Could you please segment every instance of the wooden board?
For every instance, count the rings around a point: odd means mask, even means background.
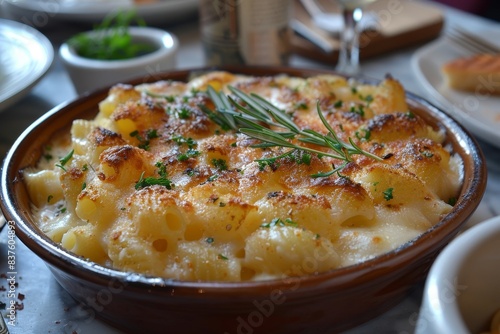
[[[444,25],[444,16],[440,10],[428,3],[414,0],[379,0],[366,8],[376,13],[378,19],[377,30],[365,30],[361,35],[360,42],[360,57],[364,59],[380,55],[403,48],[424,43],[438,37]],[[295,53],[308,58],[327,63],[336,63],[338,58],[339,37],[334,34],[329,33],[317,27],[306,10],[301,0],[294,0],[294,22],[308,29],[332,49],[328,52],[313,43],[299,34],[295,33],[292,39],[292,48]],[[315,0],[319,7],[325,12],[339,12],[334,0]]]

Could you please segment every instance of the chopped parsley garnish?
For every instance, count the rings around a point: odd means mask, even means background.
[[[360,128],[359,130],[355,132],[355,137],[362,141],[368,141],[370,138],[371,134],[370,130],[364,128]]]
[[[452,206],[454,206],[456,204],[457,200],[458,199],[454,197],[450,197],[452,198],[449,198],[447,203]]]
[[[188,119],[190,117],[191,113],[191,112],[188,108],[184,107],[177,109],[177,115],[179,119]]]
[[[298,162],[299,164],[302,163],[308,165],[310,165],[312,156],[308,153],[307,152],[303,152],[301,155],[300,161]]]
[[[156,137],[158,137],[157,130],[155,129],[150,129],[148,130],[146,135],[148,139],[158,138]]]
[[[181,153],[177,155],[178,162],[179,161],[183,161],[187,160],[192,157],[196,157],[197,156],[201,153],[193,148],[197,146],[197,142],[191,138],[186,138],[182,136],[175,136],[171,139],[180,146],[184,145],[188,145],[188,149],[185,153]]]
[[[156,138],[160,137],[159,136],[156,129],[150,129],[148,130],[147,130],[145,138],[140,135],[139,131],[134,131],[130,133],[130,137],[135,137],[139,142],[139,143],[138,147],[143,149],[147,151],[148,150],[150,149],[150,140]]]
[[[197,175],[199,175],[199,171],[195,168],[196,169],[190,168],[189,168],[185,170],[185,174],[191,177]]]
[[[53,195],[49,195],[47,199],[47,203],[51,203],[49,202],[53,199]]]
[[[206,180],[209,182],[211,182],[215,180],[219,177],[217,174],[215,174],[211,176]]]
[[[155,167],[159,168],[158,169],[158,174],[161,176],[159,177],[166,178],[167,176],[166,166],[163,162],[159,161],[155,163]]]
[[[138,190],[145,187],[154,185],[158,185],[165,186],[168,190],[172,189],[173,185],[173,184],[169,179],[160,177],[158,178],[152,177],[148,177],[144,178],[144,172],[143,172],[140,177],[139,181],[136,184],[134,188]]]
[[[212,165],[219,170],[227,170],[227,164],[226,160],[222,159],[217,159],[213,158],[211,161]]]
[[[178,161],[185,161],[192,157],[195,157],[200,155],[200,152],[191,148],[190,148],[184,153],[182,153],[178,155],[177,156]]]
[[[228,260],[228,257],[227,257],[222,254],[218,254],[218,259],[224,260]]]
[[[308,108],[307,104],[304,102],[299,102],[295,104],[295,109],[307,110]]]
[[[419,152],[425,157],[429,158],[433,157],[434,154],[431,152],[427,150]]]
[[[280,165],[276,163],[277,157],[272,157],[274,158],[269,158],[256,160],[257,164],[258,162],[259,169],[260,171],[264,171],[266,166],[269,166],[272,170],[276,170],[279,166]]]
[[[393,200],[393,188],[390,188],[386,189],[383,193],[384,195],[384,199],[387,201],[391,200],[392,198]]]
[[[411,111],[407,111],[405,114],[405,116],[411,119],[415,118],[415,114]]]
[[[350,112],[352,112],[358,114],[362,117],[364,117],[365,113],[364,111],[364,107],[363,105],[360,105],[356,106],[351,106],[350,108]]]
[[[335,108],[341,108],[343,105],[343,101],[341,100],[339,100],[335,102],[334,105]]]
[[[159,177],[155,178],[156,177],[148,177],[144,178],[144,172],[142,173],[138,182],[136,183],[135,188],[137,190],[148,186],[157,185],[165,186],[169,190],[173,188],[174,184],[167,177],[166,165],[162,162],[158,162],[154,165],[158,168]]]
[[[181,146],[184,144],[185,144],[189,147],[187,148],[193,148],[197,146],[197,142],[191,138],[190,137],[188,138],[183,137],[183,136],[178,135],[171,138],[177,145]]]
[[[372,102],[373,102],[374,99],[372,95],[366,95],[368,96],[364,97],[364,101],[368,102],[366,103],[369,104]]]
[[[290,219],[291,218],[285,218],[287,219],[283,220],[279,218],[275,218],[270,222],[264,223],[260,225],[260,227],[265,228],[270,228],[276,226],[298,226],[298,224]]]
[[[72,157],[74,153],[74,152],[73,148],[68,154],[59,160],[60,163],[55,165],[65,171],[66,171],[65,167],[64,167],[69,161]]]

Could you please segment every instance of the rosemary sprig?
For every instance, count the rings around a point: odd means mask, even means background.
[[[319,102],[317,104],[317,112],[327,131],[326,135],[310,129],[300,129],[293,121],[289,114],[273,105],[262,97],[253,93],[247,94],[232,86],[228,87],[235,97],[229,96],[222,92],[218,93],[210,85],[206,92],[215,105],[215,112],[203,105],[199,107],[207,114],[210,119],[226,130],[232,129],[262,142],[251,147],[284,147],[292,149],[280,156],[257,160],[261,162],[273,162],[279,158],[287,156],[294,150],[298,150],[316,154],[320,157],[325,156],[344,161],[339,167],[332,166],[334,170],[323,173],[314,174],[313,177],[325,177],[340,171],[352,160],[352,155],[359,154],[381,161],[382,158],[363,150],[350,138],[345,142],[339,139],[335,131],[325,118],[321,110]],[[292,138],[304,143],[313,144],[330,149],[331,151],[322,151],[292,143]]]

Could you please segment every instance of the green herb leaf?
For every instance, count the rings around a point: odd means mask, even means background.
[[[140,26],[145,26],[145,22],[139,17],[135,11],[122,11],[108,15],[100,24],[95,26],[91,34],[83,33],[78,34],[69,39],[68,43],[80,56],[91,59],[112,60],[128,59],[152,52],[157,48],[153,45],[144,43],[134,42],[129,32],[129,26],[134,23]]]
[[[184,153],[182,153],[178,155],[177,156],[178,161],[185,161],[189,159],[190,158],[198,156],[202,153],[198,152],[200,151],[190,148]]]
[[[294,226],[295,228],[299,224],[293,221],[289,218],[287,218],[284,220],[283,220],[279,218],[275,218],[270,222],[264,223],[260,225],[260,227],[265,228],[269,228],[277,226]]]
[[[383,193],[384,195],[384,199],[387,201],[391,200],[392,198],[393,200],[393,188],[390,188],[386,189]]]
[[[425,157],[430,158],[434,156],[434,155],[431,151],[425,150],[419,152]]]
[[[172,140],[180,146],[181,146],[184,144],[185,144],[189,147],[187,148],[193,148],[197,146],[197,142],[191,138],[186,138],[182,136],[178,135],[180,136],[176,136],[172,137]]]
[[[155,185],[160,185],[165,187],[170,190],[175,186],[167,177],[166,165],[161,162],[157,162],[154,166],[158,167],[158,171],[159,177],[148,177],[144,178],[145,171],[142,173],[140,177],[135,186],[135,189],[138,190],[145,187]]]
[[[68,154],[59,160],[60,163],[55,165],[65,171],[66,171],[65,167],[64,167],[69,161],[72,157],[74,153],[74,149],[72,149]]]
[[[168,190],[172,189],[172,183],[170,180],[162,178],[149,177],[143,178],[144,173],[143,173],[138,181],[135,186],[135,189],[139,190],[140,189],[148,186],[157,185],[165,186]]]
[[[150,129],[146,131],[146,136],[145,138],[140,135],[139,131],[134,131],[129,134],[131,137],[135,137],[139,142],[139,143],[138,147],[143,149],[147,151],[150,149],[150,140],[156,138],[160,137],[159,136],[156,129]]]
[[[220,176],[217,174],[215,174],[211,176],[207,179],[208,182],[212,182],[218,178]]]
[[[177,115],[179,119],[189,119],[190,115],[191,115],[191,111],[187,108],[185,107],[181,107],[181,108],[177,110]]]
[[[225,160],[223,159],[215,159],[215,158],[211,160],[212,165],[216,168],[220,170],[227,170],[227,164]]]

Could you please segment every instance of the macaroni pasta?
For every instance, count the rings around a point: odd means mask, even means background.
[[[243,76],[224,72],[210,72],[187,82],[165,81],[134,86],[118,84],[110,89],[108,97],[100,103],[98,115],[92,120],[74,120],[70,133],[48,143],[38,166],[24,171],[24,177],[40,227],[50,238],[70,251],[103,265],[122,270],[182,280],[231,281],[258,280],[312,274],[358,263],[394,249],[417,236],[435,224],[450,211],[461,186],[461,160],[446,148],[442,131],[432,127],[407,107],[403,86],[389,77],[377,85],[359,84],[334,75],[322,75],[306,78],[284,76],[264,77]],[[287,113],[299,128],[327,133],[316,111],[316,104],[341,140],[351,140],[363,149],[379,157],[381,161],[362,155],[351,155],[352,161],[335,173],[320,177],[310,176],[331,170],[343,162],[333,158],[298,150],[290,154],[287,147],[254,147],[259,141],[236,131],[224,129],[207,114],[205,108],[215,112],[214,104],[206,92],[208,86],[230,94],[229,84],[247,93],[256,93]],[[318,150],[327,150],[310,143],[300,143]]]

